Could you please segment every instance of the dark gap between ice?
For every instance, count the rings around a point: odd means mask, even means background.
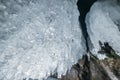
[[[78,0],[77,5],[80,15],[79,18],[80,27],[82,31],[83,36],[85,40],[85,46],[86,44],[87,53],[90,49],[89,48],[89,42],[91,42],[89,38],[89,34],[88,34],[85,21],[86,15],[89,11],[94,2],[98,0]]]

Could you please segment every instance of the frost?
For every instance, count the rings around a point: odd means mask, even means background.
[[[7,15],[3,15],[5,14],[3,13],[1,19],[2,20],[4,20],[4,24],[1,20],[0,26],[0,75],[0,79],[3,80],[21,80],[26,78],[39,79],[47,78],[52,72],[53,75],[56,71],[57,72],[59,77],[63,74],[65,74],[68,69],[75,63],[76,63],[79,58],[85,53],[85,48],[81,40],[81,31],[79,27],[78,19],[79,13],[77,10],[77,8],[76,4],[74,0],[37,0],[33,2],[30,0],[31,2],[27,0],[15,0],[16,2],[10,0],[7,1],[5,0],[4,3],[0,3],[6,6],[6,8],[2,7],[4,10],[2,11],[7,13]],[[18,7],[13,7],[16,5]],[[8,12],[11,11],[13,12]]]
[[[94,48],[93,48],[92,52],[95,54],[99,51],[100,47],[98,41],[99,43],[99,39],[102,42],[108,42],[113,48],[117,53],[118,54],[120,55],[120,30],[119,31],[120,27],[119,23],[120,19],[120,7],[117,3],[116,1],[112,0],[108,0],[104,1],[99,1],[94,4],[91,9],[87,16],[86,20],[88,33],[90,36],[90,38],[92,42]]]

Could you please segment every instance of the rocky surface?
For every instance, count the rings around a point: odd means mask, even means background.
[[[100,46],[101,48],[98,53],[99,55],[102,51],[102,54],[106,54],[106,58],[101,60],[91,53],[92,52],[89,53],[90,57],[90,61],[89,58],[87,55],[84,55],[82,59],[78,61],[79,62],[71,67],[73,68],[69,69],[71,70],[67,72],[66,75],[62,76],[63,77],[59,80],[120,80],[120,56],[115,53],[115,52],[110,45],[106,42],[105,41],[104,45]]]
[[[88,60],[88,56],[86,55],[84,55],[82,59],[78,61],[79,62],[71,67],[73,68],[69,69],[71,70],[67,72],[65,76],[64,77],[63,75],[61,80],[89,80],[90,78],[90,62]]]

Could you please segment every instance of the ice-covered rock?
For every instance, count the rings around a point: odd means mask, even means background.
[[[116,0],[104,0],[106,1],[101,0],[97,2],[92,6],[92,7],[86,18],[87,27],[88,33],[92,42],[93,46],[92,53],[96,54],[99,50],[100,49],[99,42],[100,41],[104,43],[104,42],[108,42],[111,47],[112,45],[112,47],[117,53],[118,54],[120,55],[120,43],[119,45],[120,41],[120,7]],[[100,55],[99,57],[103,58],[104,57]]]
[[[53,74],[57,72],[58,72],[58,76],[59,78],[61,74],[65,74],[67,69],[69,69],[73,64],[77,62],[77,61],[85,52],[84,42],[82,41],[81,36],[81,31],[79,27],[79,24],[78,19],[79,13],[77,9],[76,2],[75,0],[12,0],[1,0],[0,5],[1,12],[2,12],[0,16],[0,80],[21,80],[26,78],[41,79],[48,77],[51,73]]]

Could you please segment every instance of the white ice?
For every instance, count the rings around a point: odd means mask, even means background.
[[[96,2],[92,7],[86,18],[87,27],[88,33],[90,36],[91,42],[92,40],[93,47],[92,52],[97,55],[100,57],[98,58],[104,58],[105,56],[106,55],[102,56],[97,54],[98,50],[99,52],[100,47],[98,41],[99,43],[99,39],[102,42],[108,42],[117,53],[118,54],[120,55],[120,8],[119,3],[116,2],[116,0],[104,0],[106,1],[101,0],[101,1]]]
[[[2,0],[0,3],[0,8],[2,12],[0,16],[0,80],[22,80],[23,78],[27,78],[40,79],[47,78],[51,73],[53,74],[58,71],[58,77],[59,77],[65,73],[73,64],[77,62],[77,61],[85,52],[84,42],[82,41],[81,36],[81,31],[79,27],[79,24],[78,19],[79,13],[77,9],[76,2],[75,0],[14,0]]]

